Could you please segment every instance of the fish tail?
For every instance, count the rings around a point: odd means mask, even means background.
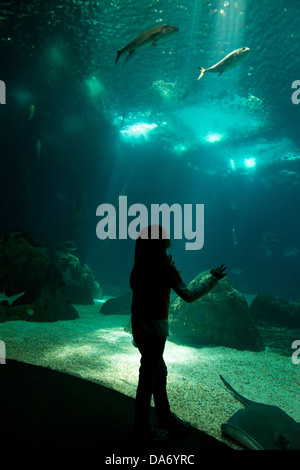
[[[116,65],[122,53],[122,51],[118,50],[117,53],[116,61],[115,63]]]
[[[235,397],[242,403],[246,406],[250,406],[252,403],[256,403],[244,397],[235,390],[221,375],[219,375],[221,379],[225,385],[230,391],[234,393]]]
[[[201,72],[197,80],[200,80],[206,71],[207,70],[202,67],[199,67],[200,72]]]

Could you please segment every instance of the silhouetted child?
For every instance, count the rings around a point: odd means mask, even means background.
[[[167,438],[169,433],[188,430],[191,424],[178,418],[170,409],[166,388],[167,378],[167,368],[163,359],[163,355],[166,339],[168,335],[168,314],[171,289],[185,301],[192,302],[206,294],[217,284],[218,280],[226,276],[224,265],[210,271],[211,275],[207,280],[194,289],[190,289],[183,281],[170,256],[165,252],[171,245],[170,240],[161,226],[156,225],[143,229],[136,240],[134,264],[130,278],[130,283],[133,294],[131,311],[132,330],[134,342],[141,354],[141,358],[135,406],[135,436],[142,439],[163,440]],[[151,423],[149,415],[152,394],[157,414],[159,428],[155,428]]]

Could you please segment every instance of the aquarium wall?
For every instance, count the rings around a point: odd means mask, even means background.
[[[1,5],[2,25],[1,41],[3,53],[1,79],[5,84],[6,104],[1,106],[2,190],[1,224],[3,233],[15,229],[22,230],[53,245],[68,240],[76,241],[79,252],[102,282],[128,285],[128,275],[131,268],[134,243],[130,240],[99,240],[96,235],[96,209],[100,204],[110,203],[118,210],[118,196],[127,195],[129,205],[140,202],[150,210],[151,204],[204,204],[204,246],[198,250],[185,251],[184,240],[174,240],[173,252],[188,280],[200,271],[223,261],[235,286],[247,293],[266,292],[298,300],[299,259],[300,253],[297,208],[299,204],[299,149],[297,85],[292,86],[299,74],[297,43],[298,5],[294,2],[209,2],[199,1],[173,2],[73,2],[5,2]],[[167,41],[138,51],[127,61],[125,53],[115,65],[117,52],[139,33],[163,23],[176,25],[180,30]],[[235,49],[245,46],[251,48],[248,57],[234,68],[221,74],[207,73],[198,81],[199,67],[209,68]]]
[[[133,346],[130,327],[131,301],[130,275],[133,265],[136,234],[147,225],[159,223],[165,226],[172,243],[169,252],[185,283],[192,285],[222,263],[227,267],[227,276],[212,293],[193,307],[183,306],[173,291],[171,295],[169,351],[173,404],[197,426],[221,438],[220,427],[190,411],[181,400],[186,363],[191,384],[201,383],[200,370],[204,375],[204,388],[197,388],[199,403],[220,374],[245,377],[255,390],[261,388],[260,377],[264,377],[261,401],[272,391],[270,402],[279,403],[299,421],[299,408],[293,384],[299,384],[298,346],[300,321],[300,132],[299,1],[195,0],[5,1],[0,4],[1,33],[0,106],[1,163],[0,180],[0,340],[8,358],[57,369],[108,385],[134,397],[139,357]],[[180,335],[190,318],[190,329]],[[214,357],[213,376],[208,366]],[[276,391],[277,383],[281,383],[283,392]]]

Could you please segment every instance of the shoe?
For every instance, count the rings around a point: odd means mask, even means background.
[[[148,434],[147,438],[151,441],[163,441],[169,438],[169,433],[167,429],[164,429],[153,427],[149,433]]]
[[[171,413],[167,420],[159,424],[164,428],[165,428],[172,434],[183,433],[188,431],[191,430],[192,426],[188,421],[181,420],[180,418],[173,413]]]
[[[153,426],[150,427],[150,428],[145,431],[135,431],[134,434],[134,439],[140,441],[144,442],[155,441],[164,441],[168,439],[169,437],[169,433],[167,429],[158,428]]]

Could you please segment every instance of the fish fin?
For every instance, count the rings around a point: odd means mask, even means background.
[[[201,72],[197,80],[200,80],[206,71],[207,70],[202,67],[199,67],[200,72]]]
[[[118,50],[117,53],[116,61],[115,63],[116,65],[118,61],[121,55],[122,55],[122,51]]]
[[[151,39],[152,37],[154,43],[158,42],[161,37],[161,33],[159,32],[155,32],[157,33],[153,33],[151,36]]]
[[[222,71],[217,75],[220,76],[222,75],[224,71]]]
[[[132,58],[135,52],[135,49],[131,49],[133,50],[130,50],[125,60],[126,63],[130,58]]]

